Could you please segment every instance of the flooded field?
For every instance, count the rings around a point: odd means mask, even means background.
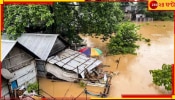
[[[152,82],[152,77],[149,72],[150,71],[148,70],[161,68],[162,64],[173,64],[174,62],[174,22],[153,22],[145,23],[147,22],[143,23],[134,23],[141,26],[140,30],[138,32],[140,35],[141,33],[143,37],[151,39],[151,43],[150,41],[151,46],[147,46],[149,45],[145,42],[143,40],[136,43],[140,45],[140,47],[137,51],[137,55],[129,55],[131,54],[125,55],[105,56],[105,54],[98,58],[103,61],[103,64],[111,66],[109,67],[105,67],[104,70],[116,72],[120,73],[112,78],[112,83],[110,91],[109,98],[120,97],[125,94],[167,94],[167,92],[163,88],[155,86]],[[47,92],[51,95],[55,97],[75,97],[79,95],[84,89],[77,83],[74,83],[59,81],[52,82],[51,80],[47,79],[40,79],[40,88]],[[82,36],[82,38],[86,40],[89,47],[96,47],[100,49],[105,53],[106,47],[106,42],[102,42],[99,38],[93,38],[89,36]],[[94,93],[98,93],[103,90],[103,88],[97,87],[88,86],[87,89],[93,91]],[[117,64],[116,62],[119,58],[120,56],[120,62],[117,69]],[[81,97],[86,95],[83,92],[80,96]],[[97,97],[88,95],[88,97],[99,98]]]

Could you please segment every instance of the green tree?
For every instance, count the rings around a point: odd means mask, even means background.
[[[147,2],[139,2],[136,4],[137,8],[137,13],[145,14],[145,13],[147,9]]]
[[[150,74],[152,74],[153,79],[153,83],[159,86],[164,86],[166,90],[172,90],[172,66],[168,64],[163,64],[162,67],[162,69],[152,70],[150,70]]]
[[[145,15],[148,17],[150,17],[154,18],[154,20],[166,21],[170,21],[174,20],[174,12],[172,11],[162,11],[164,12],[160,11],[145,11]]]
[[[128,6],[130,6],[134,3],[132,2],[122,2],[120,4],[120,8],[124,11],[126,10],[124,9]]]
[[[53,24],[54,22],[53,18],[53,14],[51,14],[47,6],[39,5],[22,5],[24,6],[18,5],[6,5],[4,9],[5,9],[5,14],[4,21],[5,31],[9,38],[11,39],[15,39],[23,33],[26,32],[26,28],[31,27],[40,27],[40,29],[47,27]]]
[[[18,5],[9,5],[5,6],[5,25],[6,33],[7,33],[9,37],[14,38],[18,37],[22,33],[26,32],[26,28],[27,26],[30,30],[30,27],[38,27],[45,33],[59,34],[71,41],[77,41],[81,38],[78,35],[79,33],[91,35],[95,33],[98,35],[102,34],[107,38],[114,32],[116,31],[115,25],[119,23],[122,19],[123,18],[123,14],[121,10],[120,11],[119,3],[109,3],[105,2],[101,3],[97,2],[91,2],[89,3],[55,3],[52,5],[47,6],[45,5],[28,5],[24,6]]]
[[[110,39],[110,43],[108,44],[107,45],[108,49],[108,53],[115,55],[116,54],[129,54],[127,53],[133,54],[137,54],[135,53],[136,49],[136,48],[140,47],[134,43],[137,43],[135,42],[139,40],[139,34],[138,36],[137,31],[139,27],[134,24],[135,23],[127,22],[123,22],[125,23],[121,23],[118,27],[118,31],[117,31],[115,36]]]

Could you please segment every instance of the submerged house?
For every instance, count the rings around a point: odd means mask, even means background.
[[[136,21],[138,21],[142,22],[146,20],[146,15],[144,14],[136,14]]]
[[[68,81],[73,81],[77,80],[78,77],[84,78],[85,69],[89,71],[96,67],[102,63],[101,61],[94,58],[90,58],[81,53],[80,52],[69,49],[68,50],[69,45],[68,43],[61,38],[60,38],[58,34],[41,34],[25,33],[27,34],[22,34],[22,35],[19,39],[18,37],[18,42],[26,48],[31,52],[36,55],[39,59],[36,59],[36,64],[37,72],[38,76],[45,77],[49,74],[50,74],[57,78]]]
[[[15,89],[18,89],[23,86],[26,87],[29,83],[33,83],[36,82],[37,78],[37,74],[35,66],[35,59],[33,59],[37,57],[21,45],[16,41],[8,40],[1,40],[2,44],[2,53],[1,57],[2,65],[2,70],[1,68],[2,75],[1,88],[2,88],[1,92],[1,96],[6,98],[11,96]]]
[[[56,55],[53,56],[47,59],[48,63],[46,66],[47,73],[48,72],[49,72],[61,79],[63,79],[69,81],[74,81],[78,79],[76,78],[85,78],[85,73],[86,71],[90,72],[90,71],[98,66],[103,62],[94,58],[90,58],[83,54],[77,51],[71,50],[72,49],[67,49],[61,52]],[[62,70],[60,70],[61,69],[67,70],[66,71],[66,73],[62,72]],[[59,74],[57,70],[58,70],[59,68]],[[79,75],[80,77],[77,76]]]
[[[62,39],[57,35],[59,34],[44,34],[28,33],[24,33],[26,34],[22,34],[22,36],[18,38],[18,42],[26,48],[31,52],[36,55],[39,59],[36,59],[36,64],[37,72],[38,76],[42,77],[46,77],[46,73],[47,73],[45,69],[45,66],[47,62],[46,63],[47,58],[63,50],[68,47],[68,44]]]

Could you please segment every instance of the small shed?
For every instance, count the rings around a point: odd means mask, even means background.
[[[23,86],[27,86],[29,83],[33,83],[36,82],[36,75],[35,62],[34,58],[37,57],[21,45],[16,41],[8,40],[1,40],[2,44],[2,54],[1,58],[2,64],[2,70],[1,68],[3,78],[2,79],[1,87],[2,89],[1,96],[4,97],[10,97],[10,93],[14,91],[13,90],[17,89]]]
[[[90,71],[101,64],[103,62],[94,58],[87,57],[87,56],[77,51],[76,51],[69,49],[65,49],[65,50],[59,53],[58,54],[51,57],[47,60],[49,63],[54,65],[58,67],[56,68],[61,68],[68,71],[71,71],[77,74],[81,75],[82,78],[86,77],[84,75],[84,74],[87,68],[88,71]],[[60,77],[59,75],[55,77]],[[72,78],[74,78],[73,76]]]
[[[36,59],[36,63],[37,71],[38,76],[45,77],[46,73],[45,67],[46,63],[46,61],[49,57],[58,53],[59,52],[60,52],[69,46],[67,42],[63,39],[57,34],[47,34],[31,33],[25,33],[21,35],[22,36],[18,38],[18,42],[26,48],[31,52],[36,55],[39,59]]]

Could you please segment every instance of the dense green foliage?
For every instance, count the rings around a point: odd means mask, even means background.
[[[109,36],[111,34],[116,31],[115,26],[121,21],[122,21],[123,14],[119,7],[119,3],[82,3],[82,6],[80,6],[80,12],[82,12],[84,13],[84,17],[82,17],[83,22],[81,22],[82,24],[85,23],[82,28],[84,29],[80,31],[83,33],[95,33],[99,35],[100,34],[104,34],[105,36]]]
[[[139,46],[135,44],[137,40],[138,41],[140,39],[139,34],[138,36],[137,31],[139,27],[134,24],[135,23],[127,22],[123,22],[125,23],[121,23],[118,27],[118,31],[117,31],[115,36],[110,39],[110,43],[106,46],[108,46],[108,53],[113,54],[113,55],[116,54],[125,54],[129,53],[132,54],[136,54],[135,52],[136,50]]]
[[[162,11],[164,12],[160,11],[146,11],[145,13],[147,17],[151,17],[155,20],[164,21],[170,21],[174,20],[174,12],[172,11]]]
[[[38,91],[38,83],[32,83],[34,84],[29,84],[27,87],[27,91],[30,92],[32,92],[32,90],[37,91]]]
[[[7,34],[10,39],[15,39],[23,33],[27,31],[25,29],[28,27],[40,27],[42,30],[42,28],[50,26],[54,21],[52,18],[53,14],[51,14],[47,6],[37,5],[22,5],[24,6],[18,5],[7,5],[9,6],[5,6],[5,12],[4,23],[5,21],[4,27],[5,25],[5,30]]]
[[[109,37],[110,34],[116,30],[114,27],[118,22],[120,22],[123,15],[121,10],[119,8],[119,3],[77,3],[76,5],[74,4],[60,3],[56,3],[53,8],[54,8],[54,12],[55,16],[59,16],[60,17],[55,17],[55,23],[57,27],[57,32],[55,33],[59,33],[63,36],[66,37],[75,42],[79,39],[78,35],[77,34],[79,33],[91,35],[95,33],[98,35],[102,34],[106,36],[107,37]]]
[[[101,3],[95,2],[91,2],[89,3],[55,3],[52,5],[22,5],[24,6],[18,5],[6,5],[5,8],[5,26],[6,32],[10,38],[14,38],[15,39],[23,33],[26,32],[36,32],[41,31],[45,33],[59,34],[71,41],[75,41],[80,39],[78,35],[80,33],[91,35],[94,33],[97,35],[103,34],[107,39],[109,37],[111,33],[115,32],[116,30],[115,26],[122,20],[123,16],[123,14],[119,7],[119,3],[109,3],[105,2]],[[34,28],[38,29],[32,31],[33,27]]]
[[[162,69],[152,70],[150,70],[150,74],[152,74],[153,79],[153,83],[159,86],[164,86],[166,90],[172,90],[172,66],[171,65],[163,64],[162,67]]]

